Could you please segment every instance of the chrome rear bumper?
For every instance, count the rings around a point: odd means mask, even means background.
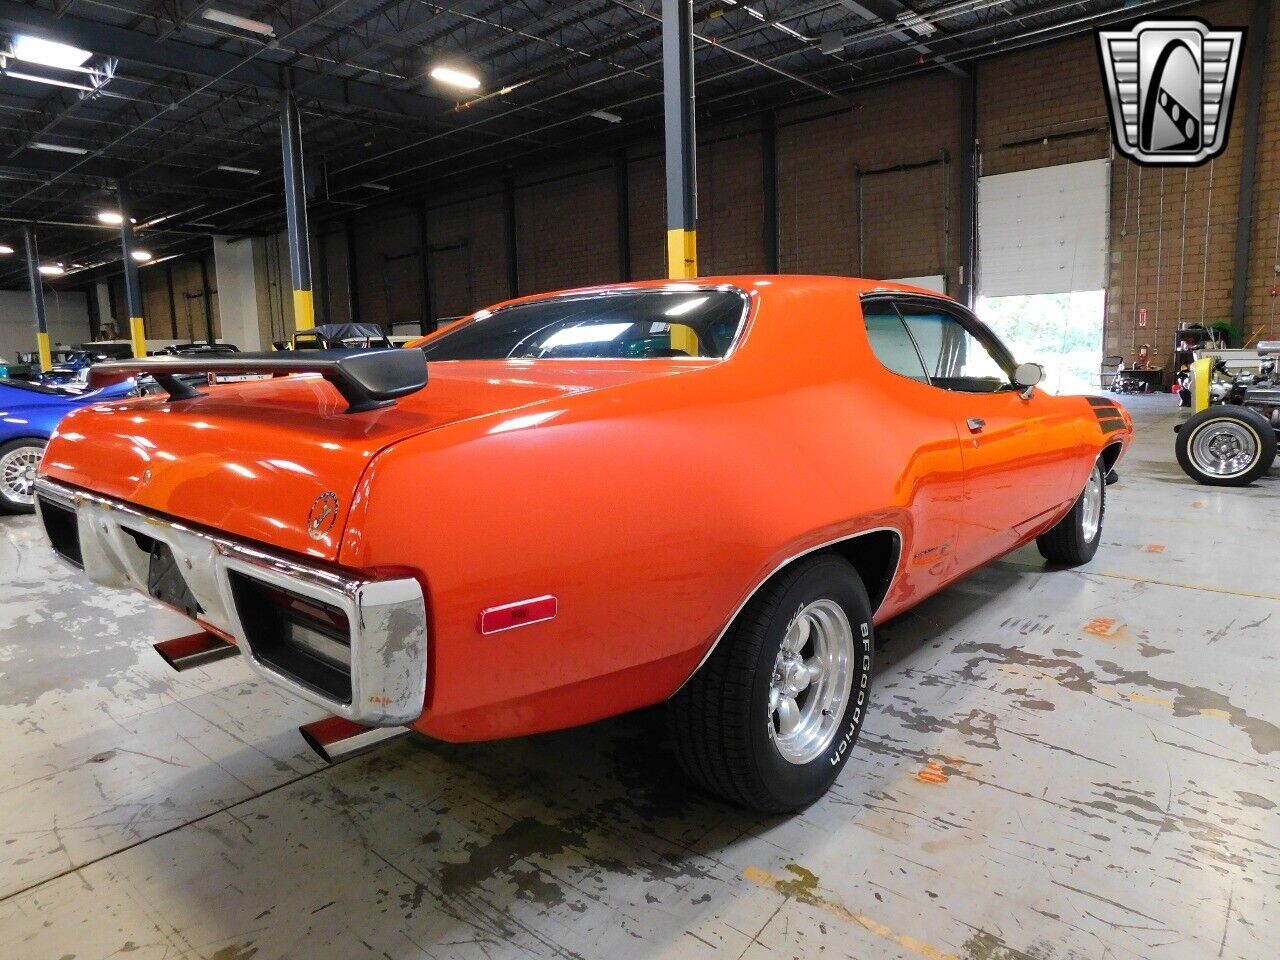
[[[36,482],[36,507],[56,553],[99,585],[114,588],[133,588],[147,595],[151,552],[142,545],[151,540],[166,544],[199,611],[196,619],[234,638],[253,668],[268,681],[349,720],[375,727],[410,724],[422,714],[426,689],[428,639],[424,597],[414,578],[356,579],[191,528],[122,502],[41,477]],[[248,632],[232,586],[233,575],[337,608],[345,614],[349,628],[350,658],[350,700],[341,699],[264,659]]]

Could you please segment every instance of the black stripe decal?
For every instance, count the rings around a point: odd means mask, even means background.
[[[1085,397],[1089,404],[1095,407],[1103,407],[1116,408],[1116,403],[1115,402],[1105,398],[1093,397]]]
[[[1099,423],[1103,433],[1107,434],[1124,429],[1124,425],[1123,421],[1106,421],[1106,422]]]

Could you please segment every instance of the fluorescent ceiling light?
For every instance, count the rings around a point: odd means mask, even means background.
[[[134,260],[140,262],[145,262],[152,259],[152,254],[146,250],[136,249],[132,251],[131,255]]]
[[[781,23],[774,23],[773,26],[778,30],[803,42],[812,42],[810,38],[788,26]]]
[[[614,113],[603,110],[591,111],[591,116],[610,123],[621,123],[622,117]]]
[[[3,71],[5,76],[65,88],[89,92],[93,92],[95,88],[91,86],[34,74],[8,68]]]
[[[465,70],[443,65],[438,65],[430,70],[429,75],[437,81],[448,85],[471,90],[478,89],[481,85],[481,79],[474,74]]]
[[[0,255],[10,255],[14,253],[14,249],[6,244],[0,244]]]
[[[85,148],[64,145],[44,142],[32,142],[29,146],[33,149],[79,155],[87,154],[89,151]]]
[[[363,187],[383,192],[388,192],[392,190],[391,187],[383,184],[373,183],[364,183],[359,185]]]
[[[705,303],[709,298],[705,296],[687,299],[664,311],[666,316],[679,316],[690,312]]]
[[[80,67],[92,56],[91,52],[65,44],[22,34],[13,36],[12,47],[14,59],[61,69],[72,69]]]
[[[51,264],[41,264],[38,269],[41,274],[48,276],[61,276],[65,271],[61,265]]]
[[[97,212],[97,219],[104,224],[115,225],[121,225],[123,222],[123,216],[118,212],[105,210]]]
[[[221,164],[216,168],[220,171],[250,175],[259,175],[261,170],[227,164]]]
[[[270,24],[217,9],[206,9],[202,15],[204,19],[249,32],[265,36],[274,36],[274,27]]]

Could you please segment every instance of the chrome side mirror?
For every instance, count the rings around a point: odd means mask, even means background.
[[[1021,388],[1021,396],[1025,399],[1030,399],[1033,394],[1035,386],[1043,380],[1044,370],[1042,366],[1036,363],[1019,363],[1014,373],[1013,382],[1016,387]]]

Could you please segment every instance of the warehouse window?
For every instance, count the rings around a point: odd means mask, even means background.
[[[724,358],[736,341],[746,316],[746,296],[735,290],[694,288],[686,290],[644,290],[582,296],[553,297],[518,304],[489,313],[484,311],[423,347],[429,361],[524,359],[593,359]]]

